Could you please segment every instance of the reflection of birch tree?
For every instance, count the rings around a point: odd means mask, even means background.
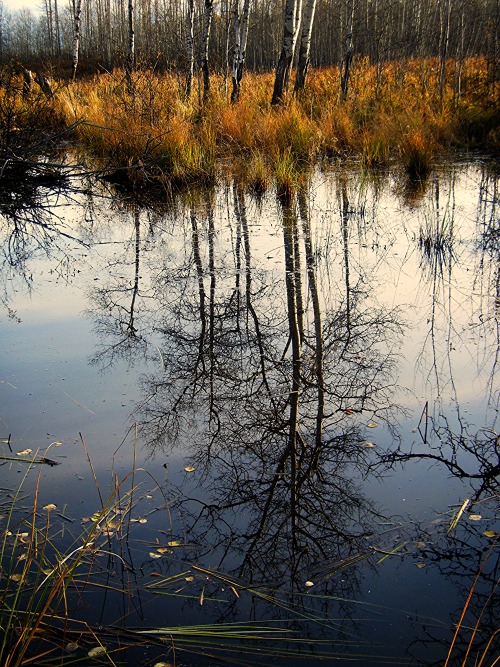
[[[116,359],[125,356],[132,362],[135,354],[140,350],[145,350],[146,341],[139,332],[139,326],[137,322],[137,310],[139,299],[143,296],[140,289],[141,251],[141,231],[140,210],[137,205],[133,210],[134,235],[131,242],[132,254],[132,261],[121,257],[117,266],[109,265],[111,275],[115,272],[119,265],[122,271],[124,264],[132,267],[133,274],[130,281],[120,275],[109,283],[98,288],[94,288],[91,293],[91,300],[92,306],[87,313],[94,318],[94,330],[105,343],[91,361],[102,366],[112,366]]]
[[[147,399],[140,412],[142,432],[152,453],[179,446],[202,473],[209,499],[182,499],[183,513],[194,507],[190,529],[201,540],[213,540],[224,553],[241,553],[241,573],[253,577],[282,577],[285,566],[295,578],[301,570],[314,568],[320,577],[335,567],[332,558],[339,562],[359,554],[358,538],[368,530],[370,504],[360,498],[354,477],[367,470],[369,449],[363,447],[363,427],[352,414],[376,410],[390,415],[392,358],[384,349],[388,336],[398,336],[399,326],[392,314],[377,310],[372,303],[363,310],[359,290],[350,306],[351,330],[347,335],[345,304],[333,312],[322,311],[306,196],[283,205],[281,218],[283,273],[271,284],[264,273],[256,272],[251,262],[253,238],[248,222],[245,197],[240,187],[233,187],[235,236],[233,277],[222,269],[210,207],[206,207],[203,223],[192,211],[192,262],[176,286],[176,296],[171,295],[172,311],[164,310],[162,355],[167,373],[149,376],[144,387]]]

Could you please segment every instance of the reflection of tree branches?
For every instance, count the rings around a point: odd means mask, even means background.
[[[487,429],[482,429],[471,435],[464,423],[460,421],[460,430],[457,434],[451,429],[446,418],[441,414],[439,423],[432,420],[431,436],[428,451],[403,451],[400,446],[396,450],[382,456],[383,462],[392,466],[414,460],[428,461],[433,464],[440,464],[447,468],[452,475],[458,478],[471,480],[476,487],[475,498],[478,499],[486,493],[497,493],[499,488],[500,462],[500,443],[499,436],[494,432]]]
[[[20,279],[29,291],[33,286],[33,277],[30,262],[41,255],[48,257],[61,256],[60,264],[69,263],[69,251],[64,243],[72,241],[86,247],[84,242],[73,234],[56,211],[57,206],[68,206],[74,197],[81,192],[80,183],[75,182],[70,178],[71,170],[65,170],[63,166],[45,164],[41,160],[39,171],[34,171],[25,164],[13,178],[11,173],[7,179],[5,174],[0,175],[0,187],[2,194],[0,198],[0,219],[2,230],[0,262],[1,272],[5,282],[1,299],[9,311],[11,317],[16,318],[9,305],[10,299],[9,290],[11,278]]]
[[[442,656],[439,662],[420,660],[421,664],[436,666],[443,664],[442,657],[447,652],[450,658],[449,665],[479,664],[479,657],[484,653],[489,659],[497,656],[500,645],[500,638],[493,633],[500,623],[498,600],[499,572],[498,536],[486,538],[483,527],[498,518],[498,494],[470,506],[469,511],[482,514],[471,515],[475,520],[463,518],[452,532],[448,522],[436,525],[421,533],[419,558],[430,568],[439,571],[440,575],[451,580],[464,606],[452,612],[453,624],[458,623],[453,642],[450,646],[450,632],[439,632],[431,626],[424,626],[424,637],[414,641],[408,650],[410,654],[418,653],[420,647],[425,645],[426,651],[433,645],[440,647],[438,654]]]
[[[187,453],[204,481],[203,499],[181,494],[178,507],[188,522],[188,532],[193,541],[219,555],[219,567],[232,564],[242,578],[252,582],[282,582],[296,589],[304,584],[304,574],[318,571],[318,562],[355,563],[371,554],[364,541],[375,515],[373,507],[361,496],[355,480],[368,472],[369,450],[363,447],[363,426],[357,423],[357,415],[367,410],[390,416],[394,357],[390,351],[401,328],[395,314],[362,304],[364,296],[359,289],[350,294],[348,332],[345,305],[322,314],[306,198],[282,206],[284,270],[280,279],[271,283],[253,269],[250,261],[252,240],[242,191],[234,189],[236,227],[235,266],[240,269],[244,252],[245,286],[241,286],[240,271],[226,280],[221,258],[217,261],[210,217],[207,213],[207,270],[203,261],[198,220],[192,240],[194,262],[176,283],[171,305],[163,310],[162,351],[167,372],[148,378],[144,388],[148,398],[140,412],[143,433],[152,452],[177,445]],[[205,279],[210,281],[210,299],[205,288]],[[211,325],[214,337],[202,333]],[[215,410],[219,420],[214,424],[210,414]],[[212,278],[215,265],[219,266],[216,281]],[[357,586],[354,576],[348,585]]]
[[[87,312],[94,317],[94,330],[102,339],[112,340],[94,355],[91,362],[104,367],[113,365],[116,359],[125,357],[132,363],[138,352],[146,350],[146,341],[139,332],[137,321],[137,307],[138,299],[142,296],[140,288],[141,227],[140,214],[140,209],[136,206],[134,210],[134,235],[131,245],[133,249],[133,256],[131,261],[120,259],[120,263],[129,264],[133,267],[133,279],[128,282],[120,275],[113,283],[92,289],[91,296],[92,308]]]

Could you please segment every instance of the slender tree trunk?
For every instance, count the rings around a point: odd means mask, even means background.
[[[213,12],[213,4],[214,0],[205,0],[205,11],[203,31],[202,42],[202,58],[201,58],[203,78],[203,99],[206,103],[210,90],[209,67],[209,44],[210,34]]]
[[[284,20],[284,27],[283,42],[276,70],[275,81],[271,105],[276,105],[282,102],[287,89],[292,67],[297,37],[298,19],[300,12],[300,8],[301,0],[286,0]]]
[[[232,81],[233,87],[231,97],[231,102],[234,103],[239,100],[241,89],[241,83],[245,60],[248,35],[249,17],[249,12],[250,0],[244,0],[240,22],[239,7],[239,0],[235,0],[234,5],[234,15],[235,41],[233,62],[232,75]]]
[[[446,65],[448,50],[450,33],[451,11],[451,0],[448,0],[446,21],[445,25],[442,24],[441,49],[440,76],[440,101],[443,102],[444,89],[446,73]]]
[[[53,21],[53,13],[52,4],[51,0],[46,0],[45,6],[46,4],[47,24],[49,44],[49,52],[52,56],[54,52],[54,44]]]
[[[299,56],[294,90],[297,92],[304,88],[306,78],[310,63],[310,52],[312,31],[316,7],[316,0],[306,0],[300,43]]]
[[[74,7],[73,39],[72,69],[72,79],[75,80],[78,63],[79,55],[80,36],[81,20],[82,0],[76,0]]]
[[[349,80],[350,72],[353,56],[353,40],[352,35],[354,15],[354,0],[353,0],[350,20],[346,37],[346,48],[342,66],[341,84],[342,102],[347,99]]]
[[[134,0],[128,0],[128,52],[126,62],[126,68],[127,91],[132,97],[134,94],[133,73],[135,66],[135,32],[134,9]]]
[[[194,0],[188,0],[187,27],[187,57],[186,78],[185,93],[188,100],[191,96],[192,86],[194,71],[194,19],[195,13],[194,4]]]

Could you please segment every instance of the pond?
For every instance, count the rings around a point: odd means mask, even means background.
[[[27,196],[3,195],[2,214],[1,518],[4,540],[3,595],[14,595],[23,582],[20,608],[77,557],[65,595],[50,600],[26,655],[34,664],[305,665],[317,663],[373,665],[492,665],[499,648],[498,562],[500,525],[498,407],[500,256],[497,173],[493,163],[479,158],[438,164],[425,183],[410,184],[396,171],[366,174],[354,165],[315,170],[305,191],[281,201],[272,190],[258,197],[234,183],[154,201],[139,201],[88,175],[70,175],[55,188],[40,183]],[[34,548],[35,534],[44,546],[43,559]]]

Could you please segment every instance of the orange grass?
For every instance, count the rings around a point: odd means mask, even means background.
[[[307,169],[317,157],[358,155],[368,168],[391,162],[402,164],[411,176],[425,176],[438,152],[454,147],[475,147],[496,151],[499,146],[498,121],[499,84],[488,80],[486,59],[468,59],[461,64],[450,60],[447,65],[445,87],[440,97],[439,60],[429,58],[387,63],[378,68],[364,59],[355,60],[350,79],[348,99],[341,103],[339,69],[334,67],[312,71],[305,89],[297,96],[289,94],[283,107],[270,108],[273,74],[245,74],[240,101],[234,107],[230,104],[222,76],[212,75],[209,101],[200,105],[201,97],[196,89],[189,100],[185,99],[182,81],[176,73],[158,73],[146,70],[135,73],[134,98],[128,94],[123,71],[117,70],[59,87],[53,102],[58,115],[67,125],[84,120],[74,131],[74,138],[86,155],[104,159],[106,165],[116,168],[136,165],[175,183],[210,182],[222,171],[267,186],[271,175],[283,179],[287,172]]]

